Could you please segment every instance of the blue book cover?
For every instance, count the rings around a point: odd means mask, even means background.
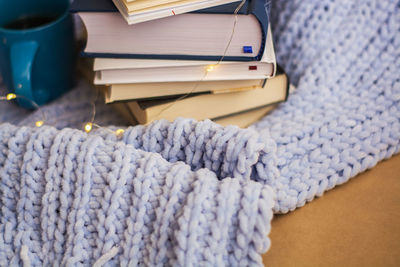
[[[241,56],[229,56],[223,57],[225,61],[260,61],[264,52],[267,35],[269,20],[269,5],[265,5],[265,0],[247,0],[238,13],[241,15],[254,15],[257,19],[259,21],[262,35],[261,38],[262,42],[259,50],[257,56],[246,56],[245,53]],[[201,60],[214,61],[219,60],[224,55],[216,56],[182,55],[174,55],[144,54],[126,54],[104,53],[90,53],[82,52],[82,56],[91,57],[122,58],[156,59],[167,59],[190,60]],[[72,4],[70,10],[72,13],[81,12],[118,12],[118,10],[113,3],[112,0],[75,0]],[[191,12],[189,13],[204,14],[233,14],[236,9],[241,2],[240,0],[232,3],[209,8]]]

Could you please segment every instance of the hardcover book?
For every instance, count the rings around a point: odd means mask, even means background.
[[[261,61],[247,62],[223,61],[219,63],[215,61],[198,61],[176,60],[156,60],[134,59],[122,59],[100,58],[95,58],[93,68],[96,74],[94,81],[95,84],[116,84],[139,83],[181,82],[204,81],[240,80],[261,79],[269,78],[274,76],[276,67],[276,62],[271,32],[269,29],[264,53]],[[204,74],[209,70],[206,75]]]
[[[161,59],[202,60],[219,61],[225,54],[224,61],[260,61],[265,49],[268,27],[268,12],[264,6],[264,0],[248,0],[239,11],[235,30],[232,37],[234,21],[234,11],[240,3],[239,1],[233,3],[200,10],[193,12],[150,21],[129,26],[124,21],[119,12],[106,0],[98,0],[91,8],[78,3],[85,0],[78,0],[71,10],[79,14],[88,32],[88,39],[83,54],[90,57],[127,58]],[[230,45],[226,51],[226,47],[231,39]],[[108,3],[104,5],[104,1]]]
[[[139,123],[146,124],[158,119],[166,119],[171,121],[179,117],[184,117],[193,118],[199,120],[216,118],[242,112],[248,110],[285,101],[288,95],[289,89],[289,82],[286,74],[280,74],[272,78],[267,80],[263,88],[246,91],[221,94],[203,94],[190,97],[157,100],[137,101],[128,102],[127,106]]]
[[[226,116],[219,118],[213,119],[213,121],[219,124],[224,126],[233,125],[237,126],[241,128],[245,128],[258,121],[265,116],[275,109],[279,104],[272,104],[263,107],[249,110],[235,114]],[[138,124],[134,115],[130,111],[127,103],[123,102],[116,103],[110,104],[119,114],[127,119],[129,123],[133,126]]]
[[[110,103],[120,101],[124,101],[144,99],[164,98],[174,96],[181,96],[187,94],[211,93],[214,94],[235,92],[251,90],[262,88],[265,82],[264,78],[259,80],[246,80],[224,81],[214,81],[192,82],[173,82],[151,83],[120,84],[114,84],[109,86],[104,89],[105,98],[105,102]]]

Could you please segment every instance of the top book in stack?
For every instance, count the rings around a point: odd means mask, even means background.
[[[260,61],[263,55],[266,42],[268,27],[268,19],[267,12],[264,6],[264,0],[247,0],[239,11],[236,26],[233,34],[234,11],[242,1],[236,1],[232,3],[195,11],[190,13],[149,21],[129,26],[125,22],[113,4],[107,0],[99,0],[94,3],[90,0],[75,0],[71,8],[72,12],[77,12],[81,18],[88,32],[88,39],[83,55],[92,57],[127,58],[158,59],[204,60],[215,61],[222,58],[226,61]],[[230,41],[229,49],[225,48]]]
[[[235,2],[239,0],[106,0],[75,0],[71,7],[73,12],[76,11],[88,11],[86,12],[98,11],[107,12],[114,8],[112,2],[114,3],[128,24],[134,24],[157,19],[190,12],[202,9],[218,6]]]
[[[221,5],[230,3],[238,1],[236,0],[112,0],[128,24],[134,24],[170,16],[186,13],[198,10]]]

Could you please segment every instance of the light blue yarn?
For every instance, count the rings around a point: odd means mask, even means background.
[[[272,1],[271,17],[278,58],[298,90],[273,113],[247,129],[220,126],[209,121],[198,122],[188,119],[179,119],[174,122],[158,121],[147,126],[129,127],[121,139],[103,129],[89,134],[63,127],[78,127],[90,117],[89,99],[94,95],[89,86],[83,82],[74,90],[44,108],[50,118],[59,118],[52,123],[60,130],[49,127],[35,129],[4,124],[0,125],[0,234],[0,265],[21,265],[21,247],[26,245],[31,264],[40,266],[52,263],[91,265],[118,245],[118,254],[106,263],[111,266],[120,264],[173,265],[211,265],[216,266],[261,265],[261,255],[269,246],[268,234],[272,212],[285,213],[300,206],[400,151],[400,1],[364,0],[341,1],[337,0],[300,0],[296,1]],[[0,103],[0,121],[26,125],[40,118],[40,112],[29,114],[8,103]],[[98,103],[96,121],[102,125],[123,125],[123,121],[108,106]]]
[[[194,172],[183,162],[169,163],[158,154],[136,149],[130,145],[112,140],[107,140],[96,134],[88,135],[80,131],[71,129],[58,130],[48,127],[37,129],[1,124],[0,129],[1,173],[0,266],[21,264],[20,253],[22,246],[28,247],[30,261],[33,266],[60,264],[69,266],[77,264],[90,265],[114,247],[118,247],[118,254],[107,264],[127,266],[133,264],[186,266],[207,265],[221,266],[262,264],[261,256],[269,247],[268,234],[270,230],[274,193],[269,186],[246,179],[225,178],[219,181],[213,172],[204,168]]]

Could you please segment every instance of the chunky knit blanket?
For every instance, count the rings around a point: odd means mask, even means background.
[[[207,120],[198,122],[190,119],[179,119],[173,122],[158,121],[147,126],[128,127],[121,137],[104,128],[87,134],[82,131],[82,123],[89,120],[93,90],[83,82],[65,96],[35,112],[29,113],[9,103],[0,103],[0,193],[0,266],[22,265],[26,266],[75,265],[112,266],[116,265],[231,266],[262,265],[261,254],[266,252],[270,245],[268,234],[273,213],[285,213],[298,207],[400,151],[400,2],[391,0],[352,0],[346,1],[324,0],[276,1],[272,2],[271,19],[279,63],[285,68],[297,89],[277,110],[249,128],[223,127]],[[100,125],[124,125],[124,121],[108,107],[98,103],[96,121]],[[41,117],[42,112],[46,113],[48,126],[37,128],[28,126]]]

